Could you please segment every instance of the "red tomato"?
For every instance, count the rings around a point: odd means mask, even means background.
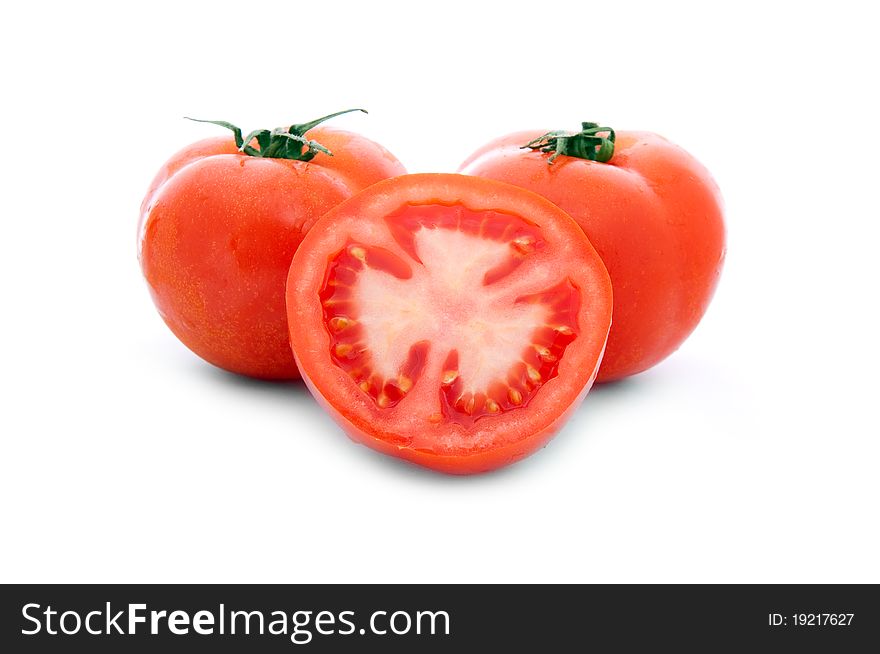
[[[511,183],[541,194],[571,215],[585,232],[608,268],[614,290],[614,318],[598,381],[608,381],[632,375],[652,367],[676,350],[701,320],[717,285],[725,253],[725,233],[720,191],[707,170],[689,154],[658,135],[646,132],[616,132],[585,122],[583,131],[575,134],[535,131],[518,132],[492,141],[472,154],[461,166],[461,172]]]
[[[316,398],[352,438],[382,452],[448,473],[472,473],[490,470],[517,461],[545,444],[561,427],[592,385],[605,343],[611,319],[611,287],[605,267],[583,233],[567,215],[542,197],[509,185],[462,175],[420,174],[380,182],[335,208],[316,223],[293,258],[286,288],[292,348],[303,377]]]
[[[178,152],[161,168],[144,200],[139,231],[139,258],[154,301],[165,322],[184,344],[210,363],[233,372],[265,379],[287,379],[299,377],[290,349],[283,291],[292,256],[306,232],[320,215],[363,188],[379,180],[406,173],[400,162],[381,146],[355,133],[314,127],[319,121],[257,134],[246,148],[238,130],[235,139],[224,137],[201,140]],[[316,142],[303,143],[305,133]]]

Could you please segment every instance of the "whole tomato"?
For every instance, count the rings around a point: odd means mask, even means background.
[[[581,132],[522,131],[494,140],[477,150],[460,167],[461,172],[507,182],[541,194],[568,213],[584,231],[607,267],[613,286],[613,319],[606,350],[597,380],[610,382],[651,368],[677,349],[702,319],[716,287],[725,255],[725,231],[720,191],[706,168],[688,153],[657,134],[646,132],[618,132],[594,123],[583,123]]]
[[[155,305],[169,328],[186,346],[208,362],[232,372],[264,379],[290,379],[300,377],[290,347],[285,305],[285,282],[294,252],[313,223],[325,212],[372,183],[405,173],[403,165],[383,147],[355,133],[316,126],[343,111],[311,122],[272,130],[258,130],[243,138],[238,127],[221,121],[207,121],[232,129],[234,136],[205,139],[180,150],[160,169],[142,203],[139,227],[139,260]]]

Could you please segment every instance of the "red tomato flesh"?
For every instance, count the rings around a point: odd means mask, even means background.
[[[595,377],[610,326],[611,292],[607,272],[586,237],[569,216],[539,196],[505,184],[457,175],[407,175],[378,184],[345,202],[317,222],[294,257],[287,286],[288,319],[295,358],[310,389],[352,438],[379,450],[444,472],[465,473],[489,470],[516,461],[546,443],[586,393]]]

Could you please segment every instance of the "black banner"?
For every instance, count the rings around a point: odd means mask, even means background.
[[[880,642],[880,595],[875,585],[665,585],[573,585],[569,586],[525,585],[466,586],[452,585],[22,585],[0,586],[0,652],[297,652],[453,652],[482,647],[513,652],[630,651],[714,652],[723,650],[856,652]]]

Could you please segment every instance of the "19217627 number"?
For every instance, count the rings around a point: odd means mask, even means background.
[[[796,613],[791,616],[793,625],[798,626],[849,626],[854,616],[853,613]]]
[[[800,626],[813,627],[831,626],[836,627],[841,626],[845,627],[851,625],[854,617],[854,613],[796,613],[788,615],[784,615],[780,613],[770,613],[768,616],[768,625],[772,627]]]
[[[855,613],[793,613],[791,617],[793,623],[798,627],[822,627],[826,626],[839,627],[847,627],[852,623],[852,619]]]

